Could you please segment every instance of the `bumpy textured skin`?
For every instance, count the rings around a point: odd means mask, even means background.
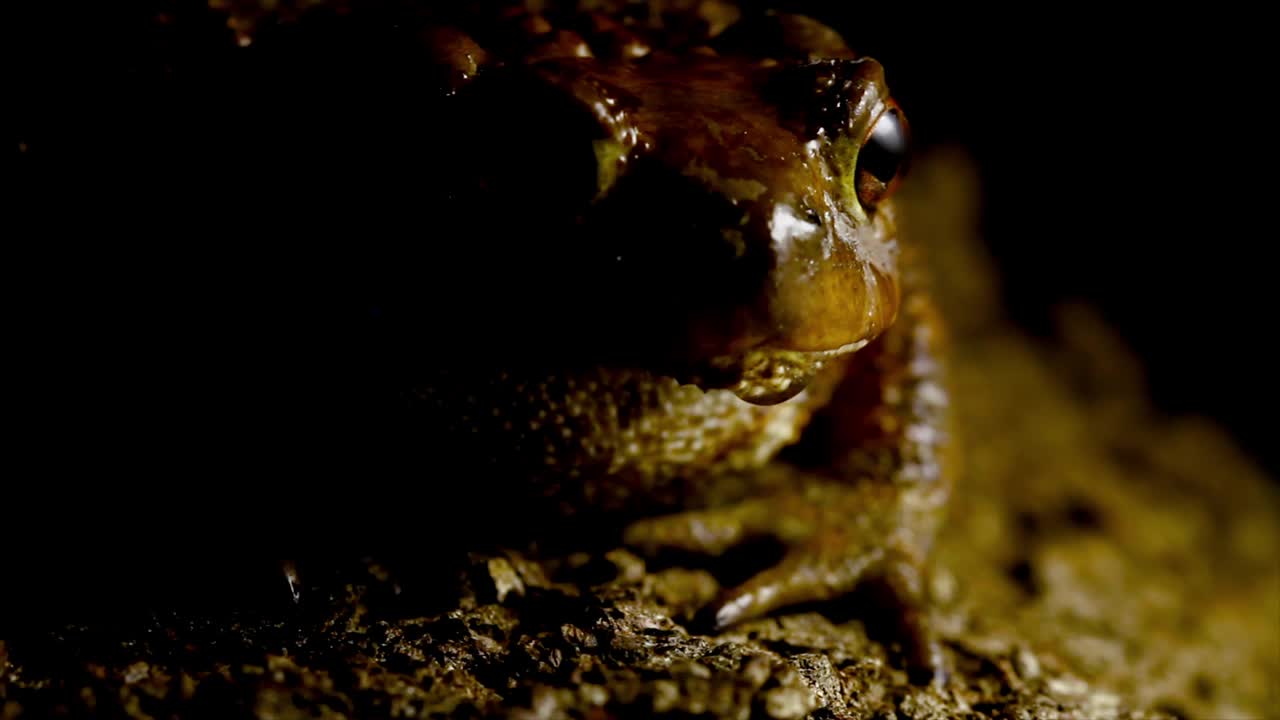
[[[924,294],[908,294],[900,320],[884,337],[853,357],[842,383],[785,461],[774,462],[754,473],[755,497],[720,508],[692,511],[640,521],[628,528],[627,541],[651,552],[669,548],[717,555],[753,537],[773,536],[790,548],[781,562],[725,593],[707,609],[713,627],[723,627],[798,603],[829,599],[845,594],[873,579],[884,589],[895,612],[904,659],[918,677],[941,681],[947,664],[930,626],[925,586],[926,562],[950,495],[952,470],[948,398],[940,353],[943,340],[932,308]]]
[[[655,2],[519,6],[500,3],[460,10],[422,9],[409,24],[434,84],[441,126],[427,174],[442,192],[426,196],[430,250],[409,263],[390,304],[395,332],[421,339],[405,343],[410,412],[424,447],[485,464],[506,492],[558,497],[573,511],[657,504],[693,509],[637,522],[626,533],[627,542],[652,552],[675,548],[717,555],[753,536],[772,535],[791,548],[780,563],[724,594],[707,611],[717,628],[797,603],[841,596],[872,578],[891,591],[907,664],[937,678],[943,666],[923,598],[923,566],[948,497],[946,395],[935,321],[921,283],[898,250],[892,206],[876,198],[892,189],[858,173],[858,153],[875,124],[892,106],[879,64],[856,56],[833,31],[810,19],[784,14],[749,15],[721,2]],[[705,499],[736,494],[746,499],[718,505]],[[253,43],[253,17],[236,19]]]
[[[469,242],[435,246],[426,262],[474,276],[483,287],[474,303],[452,283],[408,278],[404,332],[428,334],[413,382],[426,437],[450,438],[445,447],[477,450],[485,459],[550,485],[561,479],[609,476],[620,486],[652,488],[666,480],[758,467],[791,441],[826,397],[845,356],[876,338],[893,322],[901,295],[892,207],[861,208],[853,184],[855,149],[889,101],[879,64],[851,53],[831,31],[805,18],[782,15],[745,18],[725,4],[627,4],[594,13],[554,4],[541,14],[516,6],[433,16],[422,33],[447,99],[440,110],[447,132],[433,170],[451,201],[429,214],[443,219],[434,237],[467,237]],[[764,55],[739,35],[773,38]]]
[[[724,389],[707,390],[647,371],[601,367],[563,374],[482,369],[478,372],[446,368],[425,371],[416,391],[433,423],[443,423],[443,430],[432,430],[437,436],[457,438],[463,453],[498,470],[520,469],[542,495],[574,499],[565,510],[572,512],[583,502],[595,511],[634,505],[637,494],[650,496],[647,505],[669,505],[678,503],[688,481],[728,472],[751,470],[766,464],[783,447],[794,442],[816,408],[825,405],[844,366],[838,363],[793,399],[774,406],[750,405]]]

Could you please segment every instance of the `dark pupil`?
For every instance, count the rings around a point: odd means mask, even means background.
[[[907,137],[898,111],[892,110],[883,114],[874,127],[866,142],[859,152],[858,163],[860,170],[867,173],[887,185],[893,180],[904,160],[907,152]]]

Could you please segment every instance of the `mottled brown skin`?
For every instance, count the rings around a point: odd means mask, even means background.
[[[907,662],[937,675],[942,667],[923,596],[923,565],[947,499],[945,395],[935,322],[920,283],[899,253],[889,196],[891,180],[860,171],[859,154],[876,124],[896,111],[875,60],[858,58],[827,27],[791,15],[742,18],[714,3],[702,3],[701,12],[589,14],[554,9],[540,16],[517,8],[432,29],[428,34],[461,135],[441,165],[457,215],[486,218],[465,249],[445,249],[450,267],[494,273],[484,293],[497,314],[475,304],[433,326],[449,347],[468,349],[443,358],[427,349],[415,393],[429,433],[445,447],[481,458],[579,512],[657,498],[688,510],[641,520],[627,528],[626,542],[650,552],[674,548],[717,555],[753,536],[772,535],[791,548],[780,564],[725,592],[708,611],[717,629],[797,603],[833,598],[873,579],[893,592]],[[748,490],[740,502],[710,506],[700,491],[728,481]]]

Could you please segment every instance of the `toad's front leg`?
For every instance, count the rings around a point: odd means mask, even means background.
[[[833,599],[873,579],[890,591],[905,658],[911,669],[942,679],[942,657],[930,626],[924,591],[924,564],[944,510],[949,491],[946,445],[947,398],[937,355],[936,323],[924,298],[910,298],[901,321],[884,337],[855,356],[829,407],[807,430],[803,441],[751,482],[768,490],[729,507],[680,513],[641,521],[627,528],[626,542],[648,553],[669,549],[718,555],[753,537],[770,536],[783,542],[788,551],[779,563],[722,594],[708,610],[717,629],[798,603]]]

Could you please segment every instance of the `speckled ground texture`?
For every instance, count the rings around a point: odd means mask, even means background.
[[[1156,417],[1144,405],[1140,371],[1118,342],[1085,310],[1064,309],[1058,342],[1038,346],[1008,328],[995,308],[995,285],[968,234],[975,225],[972,177],[962,156],[941,154],[919,164],[906,198],[909,233],[929,250],[952,328],[954,386],[965,447],[962,475],[929,588],[953,673],[943,688],[912,685],[855,610],[837,605],[753,621],[716,636],[692,633],[688,620],[719,589],[715,576],[693,564],[652,565],[625,549],[542,557],[528,551],[473,554],[446,586],[452,610],[393,601],[397,578],[375,560],[335,570],[341,584],[309,595],[303,609],[218,615],[157,615],[137,625],[71,627],[26,641],[0,641],[0,717],[82,716],[268,718],[437,716],[547,718],[674,716],[804,718],[1269,718],[1280,714],[1280,518],[1274,487],[1219,429],[1201,420]]]

